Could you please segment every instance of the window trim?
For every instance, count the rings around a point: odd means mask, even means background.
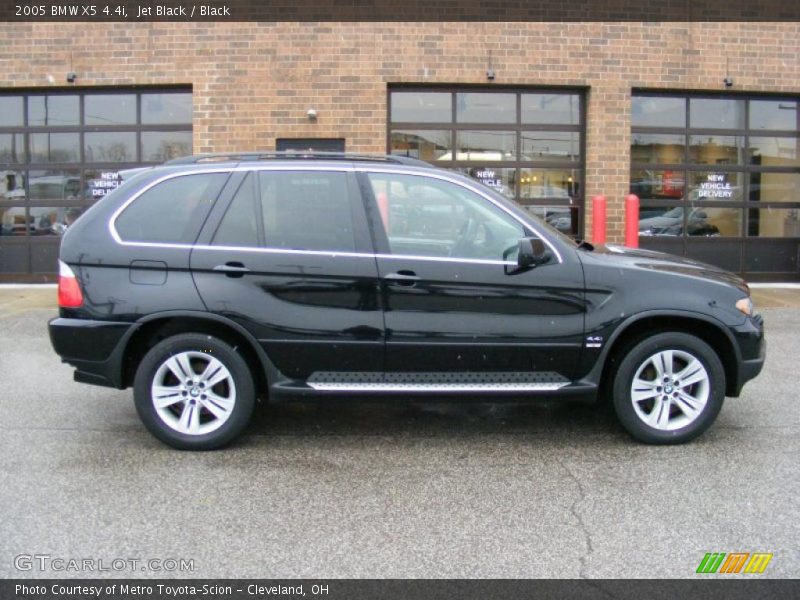
[[[519,223],[524,229],[543,241],[553,253],[559,264],[564,262],[561,252],[551,240],[539,230],[488,195],[477,186],[470,185],[443,174],[404,169],[387,169],[368,167],[347,167],[339,165],[317,166],[319,165],[241,166],[234,167],[202,169],[169,173],[157,178],[140,189],[118,207],[109,218],[107,225],[109,234],[116,243],[123,246],[185,249],[237,251],[303,255],[314,255],[334,257],[341,256],[360,258],[396,258],[472,264],[494,264],[501,265],[518,264],[511,261],[498,261],[475,259],[464,259],[445,257],[422,257],[410,255],[394,255],[382,253],[345,252],[265,248],[215,246],[208,244],[193,244],[127,241],[121,239],[116,229],[116,220],[128,206],[149,189],[166,180],[190,174],[252,172],[276,170],[307,171],[339,171],[356,174],[374,172],[380,172],[422,176],[451,182],[475,193],[506,213]]]
[[[142,188],[113,213],[108,225],[111,236],[118,244],[130,246],[173,247],[193,247],[193,244],[189,244],[169,242],[151,242],[123,240],[116,227],[116,222],[133,202],[162,182],[183,177],[188,177],[196,175],[219,174],[227,174],[226,179],[222,183],[207,212],[198,225],[197,232],[194,238],[196,240],[203,228],[204,221],[207,219],[221,195],[223,193],[233,171],[229,169],[218,169],[205,171],[186,171],[175,173],[159,178]]]

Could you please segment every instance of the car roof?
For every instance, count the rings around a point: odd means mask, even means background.
[[[327,162],[338,163],[342,162],[408,166],[427,168],[437,168],[430,164],[421,160],[410,157],[395,155],[380,155],[351,153],[305,151],[266,151],[262,152],[221,153],[201,154],[178,158],[166,162],[161,166],[185,166],[189,165],[218,166],[241,166],[246,163],[264,163],[273,161],[294,163],[301,162]]]

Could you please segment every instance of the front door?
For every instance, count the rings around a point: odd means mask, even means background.
[[[378,267],[385,312],[387,377],[405,373],[405,379],[431,380],[451,372],[467,381],[483,377],[496,378],[494,385],[519,374],[529,374],[533,380],[564,382],[572,377],[581,350],[584,321],[583,272],[576,256],[554,253],[549,263],[524,272],[515,272],[518,239],[536,234],[474,188],[443,176],[372,172],[361,174],[362,186],[371,203],[370,215],[379,250]]]
[[[364,372],[380,374],[383,367],[383,323],[377,295],[377,272],[362,204],[352,172],[333,169],[281,169],[256,170],[231,181],[213,212],[190,259],[196,285],[209,310],[239,322],[257,338],[278,370],[289,378],[304,381],[315,373]]]

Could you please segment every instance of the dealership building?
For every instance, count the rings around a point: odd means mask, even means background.
[[[311,149],[413,156],[481,180],[575,239],[592,236],[592,197],[607,197],[608,241],[623,241],[625,197],[633,191],[641,200],[638,228],[640,246],[696,258],[742,274],[751,281],[800,281],[800,22],[704,22],[212,22],[0,23],[0,58],[4,68],[0,102],[0,283],[53,281],[60,237],[81,213],[120,183],[119,171],[193,153]]]

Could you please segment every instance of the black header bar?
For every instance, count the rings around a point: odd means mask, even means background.
[[[185,21],[220,22],[232,21],[299,22],[375,22],[379,21],[408,22],[465,21],[472,22],[583,22],[602,21],[625,22],[689,22],[696,21],[719,22],[743,21],[747,22],[800,21],[800,3],[796,0],[402,0],[269,0],[45,0],[0,0],[0,21],[17,22],[42,22],[75,21],[96,22]]]

